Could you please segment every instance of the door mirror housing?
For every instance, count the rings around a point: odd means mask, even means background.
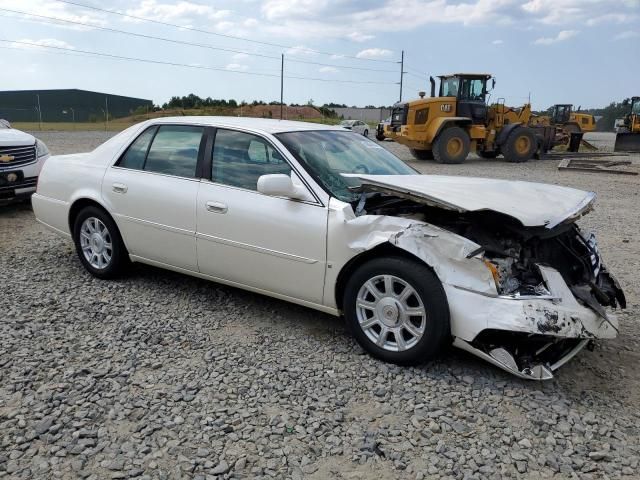
[[[259,177],[257,183],[257,189],[260,193],[271,196],[283,197],[300,200],[309,200],[309,196],[304,186],[294,184],[290,176],[283,174],[267,174]]]

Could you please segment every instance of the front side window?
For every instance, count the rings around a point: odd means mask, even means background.
[[[216,133],[212,157],[212,166],[211,177],[213,182],[255,191],[257,190],[257,182],[260,176],[270,174],[291,174],[291,168],[287,162],[271,144],[261,137],[252,134],[230,130],[219,129]]]
[[[144,170],[154,172],[183,177],[192,178],[196,176],[196,168],[199,150],[204,128],[196,126],[172,125],[164,125],[159,127],[147,155]]]
[[[633,103],[632,108],[632,114],[639,115],[640,115],[640,100],[637,100]]]
[[[341,174],[365,174],[378,175],[417,174],[417,172],[408,166],[401,160],[376,143],[362,136],[352,134],[347,132],[334,130],[325,131],[311,131],[280,133],[275,135],[298,160],[330,194],[343,201],[350,202],[359,199],[359,195],[350,189],[357,186],[361,183],[355,178],[346,177]]]
[[[485,81],[481,79],[462,79],[461,86],[460,99],[476,101],[484,101],[485,97]]]
[[[441,84],[441,96],[446,97],[457,97],[459,89],[459,79],[455,77],[450,78],[442,79]]]

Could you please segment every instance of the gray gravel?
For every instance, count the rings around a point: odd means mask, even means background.
[[[466,165],[448,166],[427,162],[410,162],[424,172],[539,180],[595,190],[600,195],[598,209],[583,220],[584,227],[595,229],[611,269],[617,274],[628,295],[629,308],[621,317],[621,336],[580,354],[549,383],[522,382],[461,352],[450,350],[435,362],[420,368],[403,368],[381,363],[364,354],[346,333],[342,320],[269,298],[138,264],[122,281],[98,281],[83,270],[70,244],[37,225],[28,204],[0,209],[0,478],[290,478],[294,479],[435,478],[640,478],[639,283],[638,178],[557,172],[555,159],[518,165],[472,159]],[[88,150],[108,137],[102,132],[42,133],[54,154]],[[385,142],[385,146],[408,159],[407,149]]]

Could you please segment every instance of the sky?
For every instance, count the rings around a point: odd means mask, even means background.
[[[342,103],[350,105],[391,105],[399,100],[400,58],[404,50],[403,101],[416,97],[419,90],[429,91],[428,76],[459,72],[493,73],[497,83],[491,98],[505,98],[507,105],[521,105],[530,98],[534,109],[544,109],[555,103],[570,103],[584,108],[604,106],[640,92],[640,0],[143,0],[0,0],[0,90],[76,88],[151,99],[160,105],[174,95],[194,94],[205,97],[245,100],[279,101],[281,57],[284,53],[284,102],[289,103]]]

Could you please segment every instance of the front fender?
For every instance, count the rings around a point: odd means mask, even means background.
[[[479,251],[479,245],[463,237],[420,220],[400,217],[369,215],[355,217],[350,205],[340,208],[330,208],[329,223],[328,266],[324,301],[325,305],[333,307],[337,305],[335,294],[330,286],[335,286],[343,270],[358,257],[385,243],[409,253],[432,268],[442,283],[486,295],[496,296],[497,292],[492,274],[483,262],[481,253],[473,253]]]

